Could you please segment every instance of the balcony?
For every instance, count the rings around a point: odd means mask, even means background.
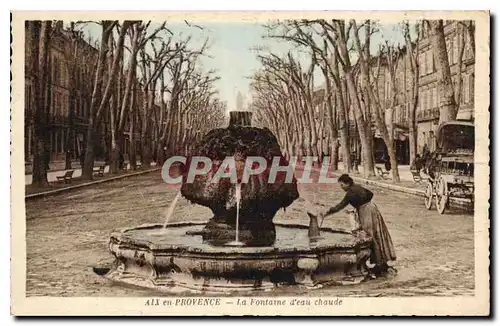
[[[54,125],[62,126],[66,126],[69,124],[68,117],[62,115],[57,114],[50,116],[49,123],[49,124]]]
[[[82,125],[88,125],[89,123],[88,118],[87,118],[80,116],[75,116],[73,121],[74,121],[75,124]]]
[[[439,114],[439,109],[438,107],[434,107],[436,108],[422,110],[417,112],[417,121],[421,121],[430,120],[439,119],[440,113]]]

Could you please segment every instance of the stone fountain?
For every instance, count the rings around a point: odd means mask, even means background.
[[[325,284],[351,284],[360,282],[365,277],[365,262],[369,258],[371,239],[362,233],[355,236],[349,232],[327,228],[319,228],[313,238],[308,226],[273,223],[273,219],[278,210],[287,207],[299,198],[296,179],[286,180],[286,173],[278,173],[274,183],[268,183],[269,171],[273,157],[279,157],[281,166],[289,164],[282,154],[276,138],[269,129],[251,127],[251,112],[230,112],[230,122],[227,128],[214,129],[201,140],[190,156],[208,156],[214,165],[208,174],[196,176],[193,183],[186,182],[187,170],[184,170],[181,192],[184,197],[194,203],[210,208],[213,214],[209,221],[201,223],[185,222],[168,224],[166,228],[159,224],[147,225],[119,230],[110,235],[109,250],[115,257],[114,267],[105,276],[112,280],[169,292],[180,290],[211,292],[270,290],[279,285],[319,287]],[[225,157],[235,157],[238,183],[231,183],[229,179],[221,179],[216,183],[210,181]],[[263,173],[249,176],[248,182],[241,183],[241,175],[245,160],[249,156],[263,157],[269,163]],[[189,166],[189,157],[185,166]]]

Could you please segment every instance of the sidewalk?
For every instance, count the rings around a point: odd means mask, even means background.
[[[378,175],[368,179],[363,176],[363,166],[358,166],[359,172],[350,172],[349,174],[357,183],[371,185],[395,191],[418,196],[424,196],[425,192],[426,182],[423,180],[419,183],[414,182],[409,165],[405,165],[397,167],[400,175],[400,183],[394,183],[392,179],[392,172],[383,179]],[[344,172],[343,165],[339,161],[339,170],[335,171],[328,169],[328,175],[338,177]],[[320,167],[315,166],[311,169],[316,172],[320,172]],[[385,170],[382,163],[375,166],[380,166]],[[299,167],[303,169],[303,166]]]
[[[47,174],[47,178],[49,183],[56,182],[57,180],[57,176],[61,176],[64,175],[67,170],[62,169],[62,170],[49,171]],[[77,163],[71,165],[75,168],[71,169],[74,170],[73,178],[77,178],[82,176],[82,170],[79,163]],[[31,185],[32,183],[32,174],[25,174],[25,185]],[[109,173],[109,169],[111,168],[107,164],[104,171],[105,175]],[[105,162],[96,162],[95,161],[94,166],[102,165]],[[129,163],[125,163],[127,166],[127,170],[130,170],[130,165]],[[155,167],[156,165],[157,164],[153,162],[150,166]]]
[[[410,171],[410,166],[408,165],[398,165],[398,169],[401,182],[402,181],[408,181],[413,183],[414,182],[413,177]],[[357,174],[361,175],[362,177],[363,173],[363,169],[364,170],[362,165],[359,165]],[[385,176],[386,179],[391,181],[392,183],[392,171],[389,171],[389,174]],[[340,172],[344,170],[344,166],[340,162],[338,167]],[[384,164],[377,164],[374,166],[381,167],[385,172],[385,168]],[[354,175],[356,175],[356,173],[350,172]],[[379,177],[378,174],[377,177]]]

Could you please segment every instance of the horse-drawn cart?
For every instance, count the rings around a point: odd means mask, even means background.
[[[428,168],[429,180],[426,190],[425,199],[425,205],[427,209],[431,209],[433,200],[434,199],[438,213],[442,215],[449,206],[450,199],[464,201],[473,206],[474,200],[474,124],[471,122],[459,121],[452,121],[441,124],[437,133],[437,150],[434,156],[432,168]]]

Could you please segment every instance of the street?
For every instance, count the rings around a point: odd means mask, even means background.
[[[26,203],[27,279],[27,296],[139,296],[160,295],[148,290],[113,284],[95,274],[92,267],[108,266],[114,261],[107,248],[109,234],[113,229],[140,225],[146,223],[163,223],[166,210],[180,187],[164,184],[159,171],[65,193],[56,196],[32,200]],[[440,216],[435,209],[429,211],[424,208],[423,199],[375,187],[367,187],[374,192],[374,200],[383,215],[392,237],[398,257],[396,267],[398,275],[389,279],[378,279],[357,285],[329,287],[316,290],[281,288],[276,291],[263,293],[259,295],[351,296],[377,296],[474,295],[474,215],[453,208],[446,215]],[[333,205],[342,199],[344,193],[337,184],[325,185],[303,184],[298,186],[301,197],[308,200]],[[201,206],[190,204],[184,199],[178,202],[172,221],[189,220],[206,220],[212,216],[210,210]],[[307,225],[309,220],[304,210],[304,201],[298,200],[275,216],[274,222],[293,222]],[[326,218],[324,226],[348,228],[349,223],[344,212]]]

